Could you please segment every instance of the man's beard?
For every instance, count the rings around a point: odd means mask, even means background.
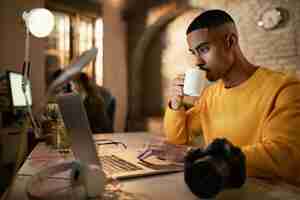
[[[206,65],[197,65],[197,66],[200,70],[204,71],[206,75],[206,79],[209,81],[214,81],[214,79],[209,75],[211,71]]]
[[[218,80],[214,77],[212,76],[211,75],[211,71],[207,71],[206,74],[206,78],[207,80],[213,82]]]
[[[213,82],[217,81],[217,79],[210,75],[213,75],[211,74],[212,72],[210,68],[206,65],[197,65],[197,67],[201,70],[203,70],[206,74],[206,79],[209,81]]]

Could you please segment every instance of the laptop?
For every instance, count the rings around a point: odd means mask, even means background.
[[[183,166],[180,164],[176,164],[165,161],[160,161],[157,163],[142,161],[136,157],[140,154],[139,149],[135,149],[129,148],[119,152],[107,153],[102,154],[96,150],[96,144],[93,138],[86,112],[80,96],[74,93],[71,93],[62,95],[57,98],[57,102],[66,128],[71,139],[71,149],[76,159],[77,159],[84,163],[101,165],[104,172],[109,176],[119,179],[131,178],[159,174],[169,173],[183,171]]]

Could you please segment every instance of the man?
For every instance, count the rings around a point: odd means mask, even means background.
[[[201,95],[192,108],[188,109],[184,106],[183,82],[184,76],[179,76],[173,81],[171,98],[165,114],[164,124],[166,137],[169,142],[176,144],[190,144],[196,136],[202,134],[206,145],[210,144],[217,138],[225,138],[233,144],[241,148],[246,157],[247,175],[251,176],[283,180],[293,184],[300,184],[300,108],[300,83],[297,79],[278,72],[274,72],[265,68],[250,63],[242,53],[239,45],[237,29],[233,20],[226,12],[219,10],[209,10],[196,17],[187,29],[187,41],[189,49],[196,59],[196,66],[205,71],[207,79],[215,82],[203,91]]]

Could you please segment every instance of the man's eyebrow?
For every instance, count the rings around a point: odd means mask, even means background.
[[[198,49],[209,44],[209,42],[205,42],[198,44],[195,48],[196,51]],[[193,52],[193,49],[189,49],[190,52]]]

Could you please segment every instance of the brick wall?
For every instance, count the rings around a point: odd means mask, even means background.
[[[243,52],[250,61],[259,65],[275,69],[282,70],[288,69],[293,70],[299,69],[300,60],[298,50],[300,47],[299,39],[300,33],[300,0],[230,0],[232,1],[224,0],[205,0],[199,1],[194,1],[194,4],[200,7],[208,8],[219,8],[228,11],[234,18],[238,26],[238,29],[240,33],[240,42]],[[281,7],[288,11],[289,18],[288,21],[276,29],[270,31],[266,31],[256,25],[263,12],[272,7]]]

